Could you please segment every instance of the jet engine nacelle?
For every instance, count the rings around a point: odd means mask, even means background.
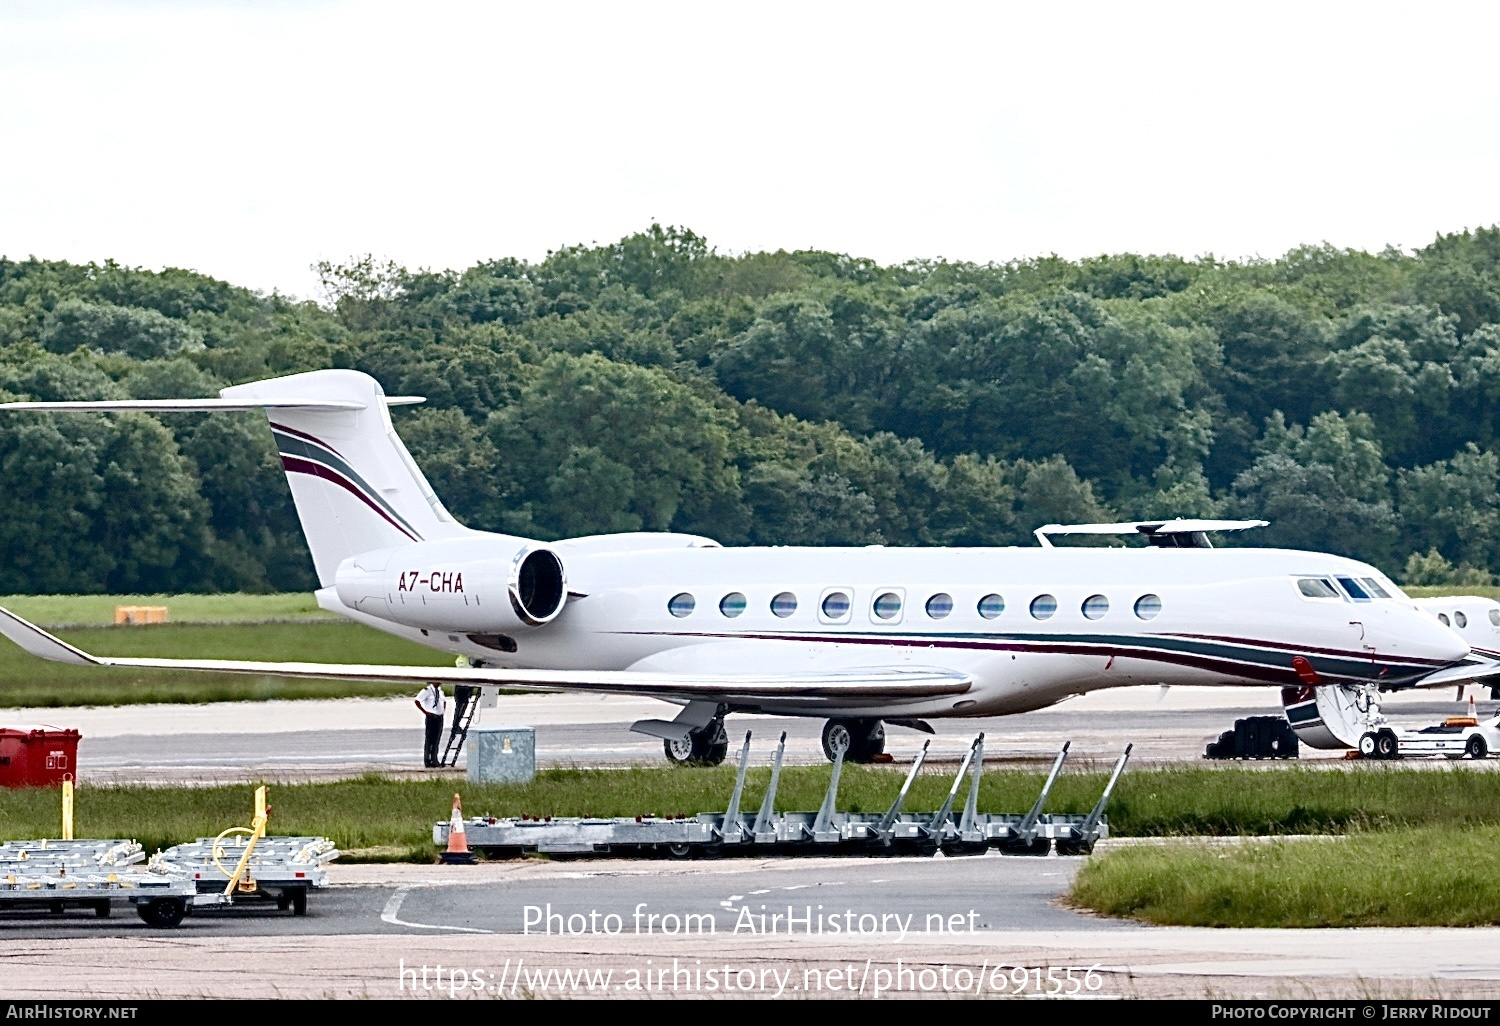
[[[465,633],[508,633],[544,626],[561,612],[567,595],[566,576],[561,559],[549,546],[519,538],[489,536],[425,542],[368,552],[345,559],[336,570],[334,588],[342,604],[381,619],[418,628]]]

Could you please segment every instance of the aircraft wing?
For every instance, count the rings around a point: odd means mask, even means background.
[[[1485,682],[1491,684],[1500,684],[1496,679],[1500,674],[1500,661],[1485,659],[1475,662],[1465,663],[1439,670],[1420,679],[1413,686],[1423,688],[1454,685],[1472,682]]]
[[[215,672],[317,679],[459,684],[548,691],[576,691],[645,697],[750,704],[774,699],[837,703],[870,699],[900,702],[965,694],[972,686],[970,675],[942,669],[899,669],[879,667],[788,673],[699,674],[596,670],[536,670],[223,660],[129,658],[92,655],[58,638],[0,606],[0,633],[37,658],[73,665]]]

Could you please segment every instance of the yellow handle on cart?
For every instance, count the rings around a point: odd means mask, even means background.
[[[227,897],[232,895],[235,889],[241,885],[250,859],[258,842],[265,834],[268,818],[269,810],[266,804],[266,788],[263,784],[255,791],[255,815],[251,827],[230,827],[215,838],[213,849],[211,853],[215,864],[221,871],[225,871],[219,860],[221,853],[219,842],[226,836],[236,833],[244,833],[249,835],[245,850],[227,884],[223,893]],[[251,885],[242,889],[253,890],[255,885]]]

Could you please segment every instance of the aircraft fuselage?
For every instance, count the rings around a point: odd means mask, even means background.
[[[496,666],[568,670],[615,669],[668,674],[820,672],[876,666],[945,669],[970,674],[975,686],[965,695],[833,708],[815,700],[762,700],[741,710],[803,715],[925,718],[1013,713],[1041,708],[1090,689],[1145,684],[1299,686],[1315,673],[1318,683],[1371,681],[1394,687],[1463,658],[1469,647],[1368,564],[1327,554],[1276,549],[1126,548],[754,548],[685,547],[569,552],[568,542],[553,546],[566,569],[569,598],[554,619],[537,627],[516,626],[500,575],[480,571],[483,558],[388,568],[382,618],[351,610],[327,589],[319,595],[327,607],[426,644]],[[1356,599],[1338,581],[1372,582],[1389,597],[1357,584],[1369,597]],[[1309,596],[1298,584],[1305,579],[1327,582],[1331,596]],[[477,535],[472,547],[448,542],[450,552],[483,550],[486,536]]]

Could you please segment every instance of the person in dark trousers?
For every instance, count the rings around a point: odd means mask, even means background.
[[[469,703],[476,698],[480,688],[461,684],[454,687],[454,711],[449,737],[450,746],[457,736]]]
[[[440,764],[439,744],[441,740],[444,720],[445,697],[438,683],[428,683],[413,701],[425,716],[424,765],[428,768],[437,768]]]

